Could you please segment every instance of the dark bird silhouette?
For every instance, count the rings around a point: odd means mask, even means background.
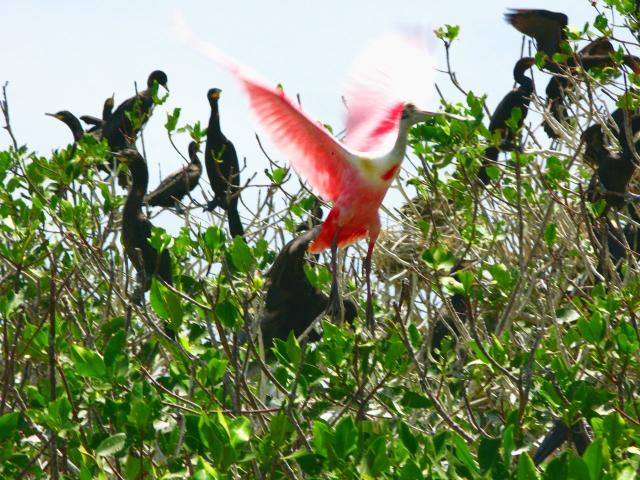
[[[565,29],[568,23],[568,16],[562,13],[539,9],[511,9],[505,15],[505,20],[522,33],[530,37],[535,39],[538,51],[544,52],[551,59],[555,53],[560,52],[561,47],[561,43],[567,40]]]
[[[578,420],[570,429],[564,421],[560,419],[556,419],[551,428],[533,455],[532,459],[537,466],[566,441],[571,440],[575,447],[578,454],[582,455],[586,450],[591,441],[589,429],[584,420]]]
[[[152,91],[154,82],[168,90],[167,83],[167,76],[163,71],[155,70],[149,76],[147,82],[147,88],[120,104],[105,123],[103,127],[102,134],[103,138],[106,138],[112,151],[117,151],[125,149],[134,145],[136,140],[137,135],[141,129],[146,123],[151,115],[154,104],[152,96]]]
[[[102,118],[98,118],[94,116],[90,115],[84,115],[80,117],[80,120],[89,125],[93,125],[87,131],[91,132],[102,129],[104,125],[111,117],[114,104],[114,96],[112,96],[107,98],[104,103],[103,106]]]
[[[267,279],[265,283],[266,295],[264,310],[259,322],[262,333],[264,347],[267,352],[272,345],[274,338],[286,339],[291,331],[297,336],[303,333],[312,322],[327,309],[329,297],[310,284],[304,272],[305,254],[310,243],[318,235],[320,227],[316,227],[291,240],[277,256],[267,275]],[[346,322],[352,323],[357,314],[357,308],[354,302],[348,299],[343,299]],[[308,341],[317,341],[321,336],[312,330],[308,337]]]
[[[546,88],[547,101],[545,106],[556,121],[563,122],[567,120],[565,97],[572,85],[566,75],[574,75],[578,66],[585,70],[597,67],[615,66],[610,54],[614,52],[614,47],[607,38],[598,38],[590,42],[576,54],[568,56],[566,61],[560,64],[553,61],[553,54],[563,52],[570,52],[570,49],[563,49],[562,44],[567,41],[565,28],[568,23],[568,17],[563,13],[537,9],[513,9],[505,14],[505,20],[522,33],[534,39],[539,52],[545,53],[548,57],[545,67],[550,72],[555,74],[549,82]],[[549,137],[555,139],[557,135],[553,127],[546,120],[543,125],[545,131]],[[635,68],[632,64],[634,56],[625,56],[624,63]]]
[[[221,89],[213,88],[208,91],[207,95],[211,108],[211,113],[207,131],[206,149],[204,158],[208,177],[215,196],[208,206],[209,212],[218,206],[227,212],[230,232],[232,237],[237,235],[242,236],[244,231],[238,212],[239,188],[240,180],[238,159],[234,145],[223,134],[220,127],[219,101]]]
[[[606,39],[599,39],[592,42],[579,52],[578,55],[568,60],[564,73],[560,75],[554,75],[549,81],[546,88],[546,108],[557,122],[562,123],[568,120],[566,97],[573,89],[578,71],[576,67],[580,67],[583,72],[595,68],[617,67],[611,55],[614,51],[611,43]],[[636,74],[640,73],[640,58],[632,55],[624,55],[621,62]],[[545,120],[543,127],[548,136],[555,139],[557,135],[552,126]],[[569,75],[575,80],[570,80]]]
[[[199,146],[197,142],[191,142],[188,148],[190,163],[180,170],[173,173],[164,179],[156,189],[145,197],[145,203],[151,206],[171,207],[178,206],[181,199],[195,188],[198,182],[202,172],[202,165],[197,155],[199,150]]]
[[[142,293],[150,288],[151,279],[154,275],[168,284],[172,284],[171,263],[169,252],[164,249],[159,255],[155,248],[148,242],[153,226],[142,210],[142,205],[148,183],[148,170],[146,162],[137,150],[131,149],[126,149],[115,154],[122,162],[127,164],[132,178],[130,189],[124,206],[122,218],[122,239],[127,256],[138,273]]]
[[[627,129],[623,126],[617,136],[621,149],[619,153],[613,153],[605,144],[605,137],[601,124],[593,124],[582,133],[582,141],[586,147],[583,155],[584,161],[596,167],[596,173],[593,177],[588,189],[588,196],[591,201],[597,201],[604,197],[608,208],[622,208],[625,204],[625,196],[630,181],[636,168],[632,148],[638,148],[634,145],[630,146],[627,137]],[[632,133],[640,130],[640,117],[634,117],[631,122]]]
[[[457,336],[458,332],[454,322],[449,321],[447,326],[442,320],[438,320],[433,327],[433,332],[431,338],[431,350],[433,356],[435,351],[440,349],[442,342],[446,336],[450,335],[452,330]],[[456,313],[463,324],[467,322],[469,311],[469,297],[460,293],[455,293],[451,296],[450,300],[453,311]],[[471,261],[461,260],[452,269],[452,277],[459,282],[458,272],[471,265]],[[450,316],[445,314],[445,318]]]
[[[73,136],[74,142],[74,146],[75,148],[75,143],[79,141],[85,133],[83,128],[80,122],[76,116],[67,110],[63,110],[56,113],[45,113],[45,115],[50,116],[59,120],[63,122],[70,129]]]
[[[611,220],[607,217],[603,217],[595,221],[592,225],[592,235],[591,239],[594,250],[598,256],[598,260],[597,271],[606,278],[610,278],[609,274],[610,270],[607,266],[607,258],[611,261],[619,276],[623,277],[623,261],[627,256],[628,253],[640,255],[640,229],[636,224],[640,222],[640,217],[637,212],[635,206],[629,204],[629,213],[632,221],[626,223],[622,229],[615,227]]]
[[[300,223],[296,226],[296,232],[301,232],[312,229],[316,226],[321,224],[324,212],[321,207],[321,202],[315,197],[312,208],[309,215],[308,214],[307,220]]]
[[[496,161],[500,150],[505,151],[513,150],[516,146],[515,144],[517,131],[521,128],[528,113],[528,109],[534,86],[533,80],[524,75],[525,71],[533,65],[535,61],[533,58],[525,57],[516,62],[513,72],[514,79],[519,86],[510,91],[501,101],[496,108],[493,114],[488,128],[492,134],[498,132],[501,142],[499,146],[491,146],[486,149],[484,155],[485,159],[478,173],[478,176],[485,185],[489,180],[486,170],[487,166]],[[521,115],[517,123],[517,129],[513,130],[507,123],[510,119],[515,108],[520,109]]]

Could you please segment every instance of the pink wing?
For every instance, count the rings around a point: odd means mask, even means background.
[[[348,111],[347,115],[345,144],[354,150],[370,152],[374,150],[389,149],[396,136],[402,110],[405,102],[411,102],[423,108],[433,89],[435,66],[434,59],[420,40],[421,35],[419,31],[416,35],[389,33],[372,43],[357,59],[353,66],[345,88],[345,99]]]
[[[285,96],[282,90],[269,88],[240,74],[238,76],[249,95],[252,109],[276,146],[285,153],[291,164],[298,173],[309,181],[314,191],[325,199],[335,201],[344,189],[346,179],[354,174],[355,167],[352,163],[353,154],[346,149],[324,128],[312,120]]]
[[[294,169],[310,183],[314,191],[325,199],[335,201],[344,189],[347,178],[352,178],[357,174],[353,161],[355,156],[336,140],[326,129],[310,118],[283,93],[282,89],[269,87],[266,81],[260,79],[256,73],[237,63],[215,47],[198,39],[191,33],[181,17],[177,17],[175,22],[178,33],[183,40],[206,57],[224,66],[237,76],[247,91],[253,111],[273,142],[287,157]]]

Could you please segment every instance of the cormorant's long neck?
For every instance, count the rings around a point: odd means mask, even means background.
[[[208,134],[212,137],[210,138],[222,139],[224,140],[225,138],[221,131],[218,102],[217,100],[212,103],[211,108],[211,115],[209,121],[208,130]]]
[[[73,135],[75,141],[80,140],[84,133],[82,126],[78,118],[73,115],[67,117],[63,120],[65,124],[69,127]]]
[[[530,78],[524,75],[524,71],[518,71],[516,72],[515,73],[514,78],[518,84],[527,89],[532,90],[533,88],[533,80]]]
[[[124,211],[124,215],[130,214],[134,214],[141,210],[141,206],[148,187],[148,170],[145,162],[140,160],[138,161],[134,161],[129,166],[132,178],[132,181],[128,196],[125,203]]]

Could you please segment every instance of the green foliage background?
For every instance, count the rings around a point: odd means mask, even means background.
[[[484,149],[491,141],[483,98],[465,90],[462,103],[442,103],[448,110],[472,118],[464,122],[435,119],[412,130],[413,155],[400,177],[407,204],[389,215],[397,222],[382,235],[374,258],[377,328],[375,336],[363,328],[362,248],[349,248],[341,259],[345,293],[360,302],[360,316],[352,327],[323,323],[324,338],[314,346],[291,336],[266,357],[258,345],[239,345],[236,334],[259,317],[264,295],[262,285],[271,262],[314,201],[304,190],[290,195],[281,187],[294,184],[283,165],[271,165],[262,213],[249,224],[247,240],[227,238],[223,218],[204,223],[190,210],[177,237],[156,228],[151,243],[171,250],[176,288],[154,283],[143,306],[130,303],[135,278],[120,243],[119,224],[125,193],[98,175],[95,164],[107,161],[107,146],[85,136],[73,154],[71,146],[44,157],[21,146],[0,153],[0,473],[3,478],[397,478],[472,478],[563,479],[636,478],[640,459],[640,431],[637,316],[640,294],[637,259],[630,255],[619,275],[609,261],[604,277],[596,272],[604,256],[594,246],[592,228],[603,205],[586,203],[584,192],[592,171],[580,162],[580,134],[586,123],[606,118],[604,91],[637,106],[636,76],[612,70],[581,75],[574,102],[587,106],[551,149],[538,131],[525,131],[525,153],[510,153],[503,168],[490,168],[493,184],[484,190],[474,178]],[[587,420],[595,438],[581,458],[567,442],[553,459],[536,468],[529,455],[557,417],[569,424]],[[613,33],[609,23],[614,11],[621,31],[638,29],[634,3],[608,0],[593,24],[595,35]],[[330,277],[324,257],[307,271],[312,282],[328,291]],[[434,326],[441,321],[456,327],[436,353],[430,349]],[[203,138],[200,125],[179,127],[179,110],[168,116],[166,130]],[[448,51],[454,47],[458,29],[448,26],[438,31]],[[464,300],[468,313],[465,323],[451,305],[453,294]],[[181,332],[176,343],[162,335],[164,322]],[[612,213],[614,222],[628,222],[625,212]],[[468,264],[454,276],[452,268],[463,258]],[[284,210],[276,208],[276,200],[288,203]],[[588,25],[574,37],[586,37]]]

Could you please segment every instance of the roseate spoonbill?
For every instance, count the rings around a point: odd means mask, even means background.
[[[171,261],[168,250],[163,250],[159,255],[155,248],[149,243],[149,239],[153,225],[142,211],[142,205],[148,184],[148,168],[145,160],[137,150],[130,148],[112,154],[127,165],[131,174],[132,180],[122,214],[122,240],[126,254],[139,275],[140,294],[150,289],[151,276],[155,276],[168,284],[172,284]]]
[[[309,246],[308,252],[319,253],[330,247],[333,278],[330,297],[334,315],[342,307],[339,297],[336,259],[337,249],[368,236],[369,242],[364,264],[367,288],[366,322],[373,328],[373,314],[370,277],[372,252],[381,227],[378,209],[392,181],[397,174],[406,151],[410,126],[437,115],[444,115],[461,120],[467,120],[451,114],[429,112],[417,108],[411,101],[416,97],[420,100],[432,91],[434,62],[428,51],[406,37],[389,34],[371,45],[356,63],[345,92],[345,99],[347,107],[346,136],[343,143],[332,136],[328,130],[308,116],[278,88],[264,81],[214,47],[195,38],[183,23],[178,25],[179,32],[185,41],[205,56],[225,66],[237,77],[248,95],[253,112],[273,143],[284,153],[295,170],[309,182],[314,192],[324,199],[333,202],[333,206],[317,237]]]
[[[80,120],[89,125],[93,126],[87,130],[90,132],[101,130],[104,125],[109,119],[111,117],[114,104],[114,97],[113,95],[105,100],[103,106],[102,118],[98,118],[94,116],[90,115],[84,115],[80,117]]]
[[[151,206],[172,207],[179,207],[179,201],[196,187],[202,172],[202,165],[197,155],[199,150],[199,146],[197,142],[191,142],[188,147],[188,151],[190,162],[188,165],[166,177],[154,191],[145,196],[145,203]]]
[[[259,320],[265,351],[269,351],[274,338],[286,339],[291,331],[297,336],[301,335],[313,321],[327,309],[329,298],[319,290],[310,284],[304,271],[305,254],[309,245],[318,234],[321,227],[317,226],[311,230],[306,231],[286,244],[276,258],[267,275],[267,279],[265,283],[266,295],[264,310]],[[346,320],[351,324],[357,313],[357,308],[354,302],[348,298],[342,300]],[[306,338],[310,341],[316,341],[321,337],[313,329]]]
[[[240,178],[238,157],[233,143],[227,139],[220,129],[219,101],[221,90],[217,88],[211,88],[206,95],[211,107],[211,113],[207,131],[207,138],[205,154],[205,164],[210,183],[215,195],[213,199],[206,208],[210,211],[218,206],[225,210],[227,214],[231,236],[243,236],[244,230],[238,212],[239,190]]]
[[[521,128],[528,113],[528,109],[534,86],[533,80],[523,74],[536,62],[532,57],[525,57],[516,62],[513,72],[514,79],[520,85],[507,94],[498,105],[493,114],[488,128],[491,133],[499,132],[501,143],[498,147],[491,146],[486,149],[484,155],[485,159],[478,173],[478,176],[484,184],[488,183],[489,178],[486,172],[486,167],[491,163],[496,163],[499,150],[508,151],[515,148],[516,132]],[[507,124],[507,121],[511,118],[512,112],[516,107],[522,113],[517,123],[517,131],[512,130]]]
[[[570,439],[573,443],[579,455],[583,454],[591,442],[591,435],[585,421],[582,419],[575,422],[570,429],[562,419],[555,419],[552,427],[542,441],[534,453],[532,459],[537,466],[566,441]]]
[[[155,70],[149,76],[147,82],[147,88],[141,91],[136,95],[126,100],[117,107],[103,127],[103,138],[106,138],[112,151],[117,151],[125,149],[134,145],[137,135],[140,130],[146,123],[151,115],[153,109],[152,88],[155,83],[164,87],[168,92],[167,81],[167,76],[163,71]],[[131,114],[137,116],[138,121],[133,123],[130,118]]]
[[[636,168],[633,155],[633,151],[630,147],[627,140],[627,132],[624,126],[617,136],[621,149],[620,153],[614,154],[605,145],[604,133],[600,124],[593,124],[582,133],[582,143],[586,144],[583,157],[586,162],[595,166],[596,170],[588,189],[589,196],[591,201],[597,201],[604,197],[607,204],[607,209],[612,208],[619,209],[625,205],[625,200],[635,199],[636,196],[627,192],[628,185]],[[632,132],[640,130],[640,117],[634,117],[631,122]],[[635,149],[640,148],[640,142],[636,142]]]

